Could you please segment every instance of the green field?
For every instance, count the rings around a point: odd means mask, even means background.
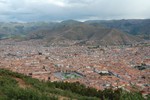
[[[72,79],[77,78],[81,78],[81,76],[75,73],[64,73],[62,74],[65,79],[70,79],[71,78]]]

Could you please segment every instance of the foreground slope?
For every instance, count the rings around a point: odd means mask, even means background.
[[[55,82],[43,82],[36,79],[33,79],[29,77],[25,76],[21,74],[12,72],[7,70],[1,69],[0,70],[0,99],[3,100],[19,100],[59,100],[67,100],[71,99],[86,100],[126,100],[144,100],[144,99],[141,94],[137,93],[128,93],[119,89],[114,91],[110,89],[109,89],[102,91],[98,91],[93,88],[85,87],[85,86],[78,83],[73,83]],[[147,99],[149,99],[148,97]]]

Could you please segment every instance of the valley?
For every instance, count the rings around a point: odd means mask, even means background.
[[[14,72],[18,72],[31,77],[41,80],[55,82],[53,81],[74,82],[79,82],[84,85],[88,87],[92,87],[98,90],[103,90],[107,88],[112,88],[114,89],[121,88],[127,91],[140,91],[144,95],[148,95],[150,92],[150,74],[149,70],[150,66],[150,47],[148,42],[144,44],[129,45],[115,46],[101,46],[95,47],[90,45],[82,46],[78,45],[62,46],[57,45],[45,46],[45,42],[40,39],[36,39],[25,41],[17,41],[13,39],[0,40],[0,68],[8,69]],[[137,69],[136,66],[143,66],[141,65],[147,66],[143,69]]]

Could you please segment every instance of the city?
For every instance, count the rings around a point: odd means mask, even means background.
[[[150,69],[149,71],[150,65],[150,46],[143,45],[139,45],[113,46],[97,46],[99,47],[85,46],[74,45],[66,46],[45,46],[44,42],[40,40],[17,41],[10,39],[5,39],[0,41],[0,68],[3,68],[11,70],[15,72],[23,73],[24,74],[40,80],[55,82],[53,81],[75,82],[79,82],[89,87],[93,87],[99,90],[103,90],[107,88],[118,89],[116,88],[121,88],[127,91],[140,91],[144,95],[150,94]],[[139,69],[135,66],[144,66],[144,69]]]

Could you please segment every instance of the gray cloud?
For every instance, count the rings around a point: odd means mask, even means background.
[[[150,18],[150,0],[0,0],[0,21],[50,21],[59,20],[76,19],[80,20],[93,19],[124,19],[143,18]]]

